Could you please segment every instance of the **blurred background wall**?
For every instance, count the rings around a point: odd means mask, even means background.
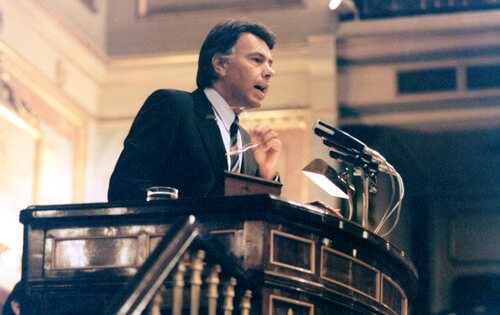
[[[346,130],[383,154],[403,176],[407,190],[399,225],[387,238],[411,257],[417,266],[420,276],[419,294],[412,308],[412,314],[440,314],[461,310],[474,314],[486,314],[498,306],[500,263],[499,210],[500,104],[500,4],[496,1],[387,0],[345,1],[333,10],[334,1],[318,0],[0,0],[0,292],[0,304],[21,275],[22,227],[18,220],[19,211],[32,204],[105,202],[108,180],[133,118],[148,95],[158,88],[194,89],[198,51],[206,34],[216,23],[229,18],[246,18],[268,24],[278,36],[278,44],[273,51],[276,72],[269,95],[261,109],[243,114],[242,125],[269,124],[279,132],[285,146],[280,171],[284,185],[282,197],[303,202],[319,199],[333,206],[341,205],[317,189],[300,172],[312,158],[320,157],[334,164],[321,142],[311,131],[315,121],[320,119]],[[389,189],[387,180],[381,175],[371,217],[373,223],[380,215]]]

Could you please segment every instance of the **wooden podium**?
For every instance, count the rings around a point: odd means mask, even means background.
[[[169,200],[149,203],[111,203],[33,206],[21,211],[21,221],[24,225],[24,245],[22,279],[26,286],[30,307],[40,314],[98,314],[135,274],[161,239],[179,218],[193,215],[208,232],[228,247],[254,281],[251,314],[285,314],[291,311],[295,314],[370,314],[405,315],[416,288],[417,273],[409,258],[383,239],[355,224],[350,223],[319,208],[298,203],[270,195],[263,194],[214,198]]]

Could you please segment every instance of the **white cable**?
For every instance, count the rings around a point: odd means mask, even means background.
[[[398,202],[398,203],[388,216],[387,219],[396,211],[396,217],[393,224],[387,232],[381,235],[383,237],[385,237],[389,235],[395,228],[399,222],[401,210],[402,200],[403,195],[404,197],[404,190]],[[400,177],[399,176],[398,181],[402,178]],[[402,181],[401,184],[402,186]]]
[[[381,227],[386,220],[387,217],[391,210],[391,207],[394,201],[396,193],[396,187],[394,178],[395,176],[391,174],[389,174],[389,176],[391,183],[391,198],[384,213],[384,214],[374,232],[377,233],[380,231]]]
[[[396,217],[392,225],[387,232],[382,235],[383,238],[388,235],[392,232],[399,222],[402,203],[404,196],[404,184],[401,175],[395,170],[393,166],[388,163],[377,151],[373,151],[373,155],[382,166],[382,170],[387,170],[388,175],[390,176],[391,182],[392,194],[390,203],[381,220],[374,232],[378,234],[382,228],[388,221],[391,216],[396,212]],[[391,205],[394,200],[393,196],[395,196],[394,177],[397,179],[399,196],[398,200],[390,210]]]
[[[398,173],[397,179],[398,177],[398,183],[400,191],[400,197],[398,201],[389,214],[388,214],[386,219],[384,223],[385,224],[391,216],[395,213],[396,213],[396,217],[392,225],[387,232],[380,236],[384,237],[389,235],[395,228],[399,222],[401,210],[402,202],[404,195],[404,187],[401,176],[400,177]]]

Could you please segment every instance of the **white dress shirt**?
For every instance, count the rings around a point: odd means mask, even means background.
[[[230,163],[231,163],[229,154],[230,150],[231,143],[230,136],[230,128],[236,116],[234,112],[229,105],[215,89],[211,88],[205,88],[204,91],[205,94],[212,105],[216,117],[216,121],[218,125],[226,151],[226,156],[227,160],[228,170],[230,170]],[[240,132],[238,130],[237,138],[237,142],[238,148],[242,148],[242,141]],[[238,172],[241,172],[242,158],[242,154],[240,153],[238,158],[239,160],[239,168]]]

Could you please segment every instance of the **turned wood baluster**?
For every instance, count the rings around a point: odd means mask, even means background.
[[[191,262],[191,276],[190,280],[191,284],[191,315],[198,315],[199,311],[200,299],[200,294],[202,282],[201,276],[203,271],[203,261],[205,257],[205,252],[202,250],[198,250],[196,254],[193,258]]]
[[[235,287],[237,282],[235,278],[231,277],[229,281],[226,285],[224,292],[224,298],[225,296],[223,310],[224,308],[224,315],[231,315],[233,310],[234,310],[234,304],[233,304],[235,293]]]
[[[162,286],[156,293],[154,297],[153,298],[151,307],[149,311],[149,315],[161,315],[161,307],[163,303],[163,301],[164,287]]]
[[[207,283],[207,287],[208,309],[208,315],[216,315],[217,304],[218,292],[218,287],[220,283],[219,274],[221,271],[220,265],[215,265],[212,269],[206,281]]]
[[[250,300],[252,296],[252,292],[250,290],[246,290],[242,299],[241,298],[240,307],[240,314],[243,315],[248,315],[250,314],[251,304]]]
[[[183,291],[185,284],[184,280],[184,276],[186,271],[186,265],[190,259],[187,253],[179,263],[177,267],[177,270],[173,278],[173,296],[172,315],[181,315],[182,313],[183,295]]]

